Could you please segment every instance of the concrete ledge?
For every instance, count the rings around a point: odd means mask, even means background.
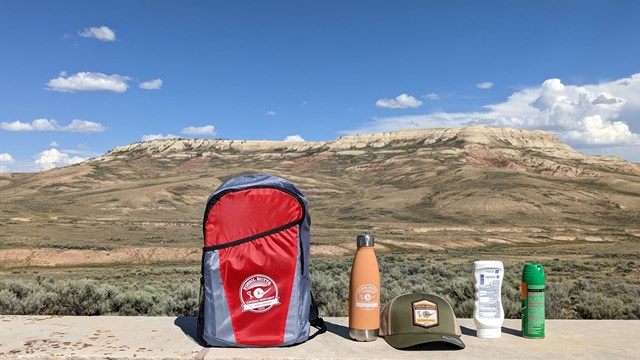
[[[238,349],[220,348],[202,348],[193,338],[195,331],[195,317],[109,317],[0,316],[0,359],[197,359],[202,360],[231,359],[422,359],[429,357],[444,359],[568,359],[639,358],[637,347],[637,335],[640,331],[640,320],[546,320],[546,338],[539,340],[525,339],[520,336],[520,320],[506,320],[503,329],[502,339],[480,339],[475,336],[475,327],[471,319],[460,319],[466,349],[454,350],[440,346],[425,347],[416,351],[402,351],[391,348],[382,338],[366,344],[347,339],[347,318],[325,318],[329,331],[303,344],[287,348]]]

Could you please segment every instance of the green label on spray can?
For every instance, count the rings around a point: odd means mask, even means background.
[[[523,330],[523,336],[531,338],[544,338],[545,334],[545,292],[544,285],[528,285],[527,290],[524,313],[526,311],[526,319]]]

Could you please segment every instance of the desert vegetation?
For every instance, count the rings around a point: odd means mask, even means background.
[[[552,260],[545,263],[545,269],[547,274],[546,309],[546,318],[565,319],[640,319],[640,283],[637,278],[626,277],[630,272],[637,271],[640,264],[633,260],[622,262],[609,259],[591,259],[587,260]],[[397,295],[407,292],[422,292],[438,294],[449,301],[458,317],[469,318],[473,315],[474,293],[471,262],[426,261],[419,255],[390,255],[379,256],[379,265],[381,273],[381,299],[384,304]],[[315,298],[324,314],[331,316],[346,316],[348,312],[348,291],[350,260],[329,260],[316,263],[312,275],[312,285]],[[521,273],[524,262],[507,262],[505,266],[505,278],[503,282],[502,298],[506,318],[519,318],[521,309],[520,293]]]
[[[171,264],[139,267],[125,266],[106,268],[69,269],[63,273],[54,272],[48,275],[46,270],[15,270],[0,283],[0,314],[99,315],[193,316],[197,313],[199,290],[199,266],[195,264]],[[640,281],[637,276],[640,264],[637,254],[628,253],[620,256],[613,254],[602,254],[570,259],[546,259],[544,263],[547,279],[546,308],[548,319],[640,319]],[[383,303],[404,292],[425,292],[438,294],[446,298],[453,306],[458,317],[472,317],[474,292],[471,274],[472,262],[464,259],[466,250],[452,253],[448,251],[423,253],[407,252],[378,254],[382,285],[381,296]],[[348,289],[351,257],[315,257],[311,263],[312,290],[323,316],[348,316]],[[511,260],[505,262],[505,278],[503,282],[503,305],[506,318],[520,318],[520,277],[524,261]]]
[[[103,269],[83,269],[93,274],[93,278],[85,277],[78,277],[71,275],[67,278],[56,276],[49,277],[40,275],[28,280],[17,279],[0,281],[0,313],[6,314],[33,315],[146,315],[150,316],[167,315],[173,316],[197,314],[199,287],[197,267],[170,266],[166,267],[135,269],[114,267],[110,272]],[[191,278],[194,281],[172,281],[172,276]],[[158,276],[165,280],[155,280]],[[19,271],[15,271],[13,276],[18,275]]]

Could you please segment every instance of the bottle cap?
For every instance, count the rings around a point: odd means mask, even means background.
[[[365,234],[361,234],[357,235],[357,245],[358,247],[367,246],[371,247],[374,246],[374,237],[373,235]]]
[[[504,267],[502,262],[497,260],[477,260],[479,261],[474,261],[473,268],[474,266],[474,270],[478,269],[493,268],[503,269]]]

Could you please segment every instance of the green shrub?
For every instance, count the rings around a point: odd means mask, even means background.
[[[575,306],[575,310],[580,319],[617,319],[622,318],[623,312],[623,303],[621,299],[608,297],[601,293],[583,292],[578,295],[578,300]]]
[[[24,314],[20,305],[20,301],[15,293],[7,289],[0,289],[0,310],[2,314],[13,314],[20,315]]]
[[[199,283],[191,283],[189,284],[185,284],[180,287],[169,295],[164,302],[164,314],[170,316],[197,316],[199,305]]]
[[[95,280],[83,279],[78,280],[68,280],[61,282],[53,283],[52,290],[58,303],[58,309],[57,314],[62,315],[101,315],[107,313],[111,309],[112,303],[111,294]]]
[[[148,315],[193,316],[197,314],[199,302],[199,266],[157,266],[145,266],[110,270],[107,276],[101,271],[92,279],[87,278],[58,280],[38,275],[32,280],[0,280],[0,314],[67,315]],[[546,318],[619,319],[640,319],[640,285],[637,274],[638,268],[636,262],[605,258],[583,260],[551,260],[544,264],[547,277],[546,300]],[[422,254],[395,254],[378,254],[378,260],[381,276],[381,304],[400,294],[410,292],[422,292],[440,295],[449,301],[460,319],[473,317],[474,293],[471,262],[451,263],[440,257],[427,257]],[[352,258],[314,258],[311,264],[311,286],[314,297],[319,306],[321,316],[348,316],[349,281]],[[502,302],[506,318],[521,318],[520,288],[522,263],[506,263],[502,289]],[[25,271],[16,273],[22,277]]]
[[[546,287],[545,307],[546,317],[549,318],[566,318],[567,311],[566,307],[569,303],[569,296],[570,286],[563,283],[549,283]]]
[[[119,315],[162,315],[162,312],[159,307],[158,303],[160,299],[160,295],[155,295],[147,291],[133,290],[134,291],[129,291],[118,294],[113,300],[111,311],[112,312]]]

